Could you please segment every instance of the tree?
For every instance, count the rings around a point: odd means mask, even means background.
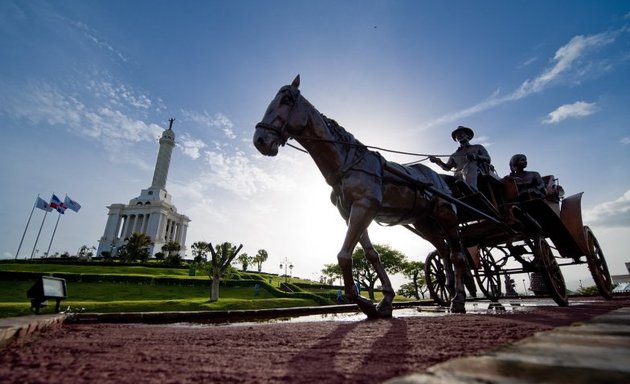
[[[594,285],[592,286],[584,287],[582,286],[581,285],[577,291],[578,294],[583,295],[591,295],[589,296],[595,295],[599,295],[599,291],[598,288]]]
[[[251,257],[246,253],[242,253],[244,254],[239,255],[237,259],[239,263],[240,263],[242,267],[242,271],[246,272],[249,265],[252,261],[252,257]]]
[[[90,260],[93,256],[96,249],[94,246],[89,247],[86,245],[82,245],[84,246],[81,246],[78,252],[77,257],[81,260]]]
[[[420,261],[408,261],[404,263],[402,271],[403,275],[411,280],[411,282],[403,285],[398,292],[400,294],[407,297],[413,297],[417,300],[420,300],[421,296],[424,300],[424,295],[427,291],[424,270],[424,263]]]
[[[417,292],[415,287],[413,283],[409,282],[401,285],[396,293],[401,296],[411,298],[416,297]]]
[[[193,259],[195,263],[202,263],[207,261],[207,253],[210,252],[211,245],[208,242],[199,241],[192,244],[191,248],[194,259]]]
[[[324,265],[324,267],[321,271],[322,275],[326,278],[329,284],[332,285],[336,279],[342,279],[342,275],[341,268],[338,264],[334,263],[336,264],[328,264]],[[344,284],[339,284],[342,285]]]
[[[262,264],[268,259],[268,254],[266,250],[262,249],[260,249],[257,254],[253,257],[253,262],[256,263],[258,272],[261,272],[262,268]]]
[[[206,272],[212,280],[211,287],[211,293],[210,302],[216,302],[219,297],[219,286],[221,277],[242,248],[242,244],[237,247],[228,242],[225,242],[213,248],[212,243],[208,243],[208,247],[212,255],[211,261],[204,263],[204,268]]]
[[[365,256],[363,248],[357,247],[353,253],[352,257],[353,263],[353,271],[355,279],[359,284],[367,290],[371,300],[375,300],[374,291],[376,283],[378,279],[376,272]],[[388,274],[393,274],[401,272],[406,261],[406,256],[400,252],[387,245],[374,244],[374,248],[379,254],[382,266]]]
[[[150,252],[148,248],[152,245],[151,239],[148,235],[136,232],[131,235],[126,241],[124,245],[119,248],[116,255],[124,262],[144,261],[148,260]]]
[[[161,248],[162,252],[166,254],[164,261],[166,265],[174,266],[178,266],[182,263],[182,258],[179,253],[181,249],[181,245],[177,242],[173,241],[166,242]]]

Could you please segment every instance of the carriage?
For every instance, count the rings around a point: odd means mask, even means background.
[[[610,277],[601,249],[591,230],[582,224],[580,208],[581,194],[565,198],[561,208],[559,193],[556,202],[542,199],[519,200],[516,188],[510,181],[489,177],[481,183],[479,192],[466,189],[466,184],[439,174],[423,164],[408,166],[389,161],[370,147],[363,144],[336,122],[319,112],[300,92],[300,78],[298,74],[291,84],[281,87],[269,105],[262,119],[256,126],[252,141],[257,150],[265,156],[276,156],[281,148],[292,138],[311,156],[322,175],[332,189],[330,198],[347,224],[346,234],[337,257],[343,276],[345,297],[371,318],[391,318],[395,293],[390,280],[369,237],[368,228],[372,220],[387,225],[403,225],[429,242],[436,248],[427,261],[427,281],[433,298],[444,303],[450,299],[450,311],[465,314],[466,291],[476,293],[473,275],[485,295],[495,300],[501,295],[499,274],[513,271],[508,268],[508,261],[517,260],[521,265],[518,270],[539,272],[557,304],[567,305],[566,287],[555,253],[576,263],[583,262],[581,257],[585,256],[600,291],[606,297],[610,296]],[[374,269],[381,283],[384,298],[376,305],[360,295],[354,282],[352,266],[352,254],[357,244],[361,245],[368,261]],[[553,177],[548,178],[550,193],[554,188]]]
[[[610,274],[601,248],[592,230],[583,224],[581,210],[582,192],[564,198],[562,189],[553,175],[543,177],[546,198],[528,196],[519,198],[518,186],[510,176],[500,179],[492,175],[480,175],[479,191],[472,191],[456,179],[446,176],[457,200],[460,236],[466,251],[467,272],[465,278],[465,285],[472,297],[476,296],[476,286],[488,300],[495,301],[507,294],[502,288],[502,275],[506,291],[511,288],[510,276],[523,273],[531,276],[531,289],[537,295],[549,294],[559,306],[568,306],[568,295],[560,266],[587,264],[600,295],[608,300],[612,298]],[[437,251],[432,251],[427,257],[425,264],[425,276],[431,298],[440,305],[447,305],[452,291],[453,272],[448,258],[441,257]]]

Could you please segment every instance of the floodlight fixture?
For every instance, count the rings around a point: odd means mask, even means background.
[[[41,307],[48,305],[48,300],[52,299],[56,300],[55,314],[60,312],[60,301],[67,298],[67,288],[65,279],[46,276],[41,276],[39,280],[27,291],[27,297],[31,299],[31,303],[32,309],[34,309],[36,314],[39,314]]]

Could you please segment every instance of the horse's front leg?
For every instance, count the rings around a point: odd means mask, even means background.
[[[377,274],[382,286],[383,298],[376,307],[379,317],[387,318],[392,316],[393,307],[392,303],[395,296],[395,293],[392,287],[389,277],[382,264],[378,253],[373,246],[369,237],[367,229],[365,230],[359,240],[367,259],[373,267]]]
[[[377,209],[374,203],[367,199],[362,199],[354,202],[350,210],[347,220],[347,230],[343,245],[337,256],[339,265],[341,269],[344,282],[345,294],[349,301],[357,304],[361,310],[370,318],[378,317],[378,313],[374,304],[370,301],[360,296],[357,289],[354,281],[352,261],[352,254],[359,240],[373,219]]]

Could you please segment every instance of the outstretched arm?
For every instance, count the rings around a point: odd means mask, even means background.
[[[451,170],[454,166],[454,161],[452,161],[452,158],[449,158],[448,162],[444,163],[441,159],[435,156],[429,156],[429,160],[433,163],[437,164],[439,166],[444,170],[447,171]]]

